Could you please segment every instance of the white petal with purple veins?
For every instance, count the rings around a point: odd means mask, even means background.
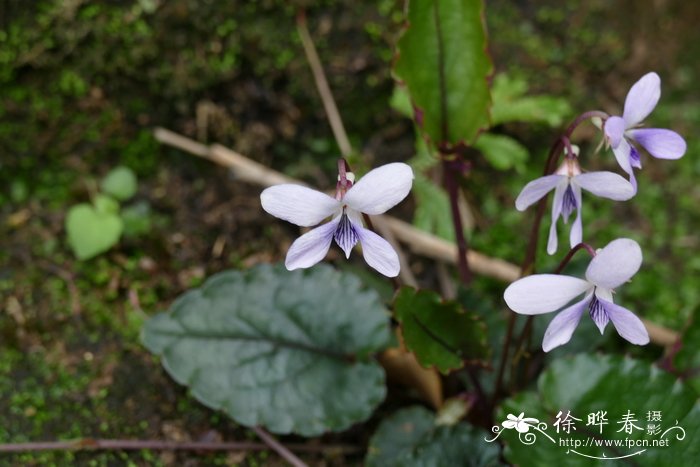
[[[316,225],[339,210],[341,206],[339,201],[321,192],[303,186],[291,184],[283,184],[267,188],[260,195],[262,207],[265,211],[274,216],[300,226],[312,226]]]
[[[592,172],[588,173],[582,174],[573,177],[573,183],[590,192],[597,196],[620,201],[629,199],[634,196],[634,190],[632,186],[629,182],[619,175],[611,172]]]
[[[387,277],[396,277],[400,270],[400,262],[397,254],[391,245],[383,238],[370,230],[354,225],[362,247],[363,256],[368,265]]]
[[[517,210],[522,211],[534,203],[538,201],[550,191],[556,187],[562,180],[566,178],[564,175],[548,175],[534,180],[528,183],[519,194],[515,202],[516,208]]]
[[[341,217],[334,234],[334,238],[337,244],[344,252],[348,259],[352,250],[359,240],[356,229],[348,216],[344,213]]]
[[[596,254],[589,264],[586,273],[586,279],[597,286],[609,289],[613,289],[627,281],[639,270],[642,262],[642,252],[640,246],[633,240],[624,238],[614,240]]]
[[[610,302],[600,300],[607,314],[617,331],[619,335],[631,343],[638,345],[645,345],[649,343],[649,335],[642,321],[633,313],[625,308]]]
[[[625,130],[627,129],[623,118],[616,116],[611,116],[605,120],[603,130],[607,138],[610,145],[613,149],[618,147],[623,138]]]
[[[578,325],[582,316],[583,312],[593,296],[589,293],[584,299],[559,312],[550,323],[545,332],[542,347],[545,352],[548,352],[554,348],[562,345],[568,343],[572,336],[574,331]]]
[[[370,171],[348,190],[343,201],[350,207],[360,212],[372,215],[382,214],[403,200],[409,194],[414,176],[411,167],[403,163],[391,163]]]
[[[572,248],[578,244],[582,242],[582,201],[581,188],[576,185],[572,185],[572,189],[574,196],[577,208],[577,215],[575,220],[571,228],[570,235],[570,245]]]
[[[685,140],[677,133],[671,130],[665,129],[637,129],[628,131],[628,134],[649,152],[653,157],[664,159],[679,159],[685,154],[687,147]]]
[[[509,307],[518,313],[532,315],[554,311],[562,307],[578,296],[591,288],[591,284],[584,280],[569,276],[549,274],[537,274],[520,279],[512,283],[504,293],[504,298]]]
[[[632,86],[626,97],[624,108],[623,117],[626,124],[626,128],[630,128],[642,122],[653,110],[657,104],[661,94],[660,85],[660,78],[656,73],[650,72],[645,75]]]
[[[311,230],[294,241],[290,247],[286,256],[285,265],[288,270],[311,267],[320,261],[326,256],[341,217],[339,216],[329,222]]]

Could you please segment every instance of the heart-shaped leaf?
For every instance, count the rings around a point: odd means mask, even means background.
[[[532,423],[528,434],[520,433],[512,426],[494,431],[505,444],[504,457],[513,464],[539,466],[560,465],[564,462],[567,466],[616,465],[615,457],[641,466],[676,465],[695,465],[700,455],[700,445],[694,441],[700,433],[700,408],[695,393],[673,376],[648,363],[619,356],[580,354],[574,357],[556,360],[538,379],[538,392],[527,392],[505,401],[497,418],[506,421],[507,413],[514,417],[524,412],[524,418],[535,418],[546,426]],[[555,425],[559,411],[561,421],[569,414],[579,420],[569,419],[574,427],[565,432],[566,421]],[[625,428],[624,418],[629,414],[634,427]],[[599,411],[605,411],[605,418],[588,418]],[[636,443],[628,447],[626,440]]]
[[[451,467],[456,466],[479,467],[503,465],[499,462],[499,447],[495,444],[488,444],[482,440],[485,434],[463,422],[453,426],[437,426],[434,414],[423,407],[415,406],[400,410],[383,421],[371,438],[365,462],[368,467],[395,467],[440,466]]]
[[[91,258],[108,250],[118,242],[121,235],[123,226],[120,217],[115,213],[99,211],[91,205],[83,203],[69,208],[65,221],[69,244],[78,259],[83,260]]]
[[[129,200],[137,191],[137,180],[133,171],[127,167],[119,166],[110,171],[101,182],[101,188],[104,192],[113,196],[121,201]]]
[[[483,18],[483,3],[478,0],[410,0],[408,6],[408,27],[398,43],[398,55],[394,70],[396,75],[407,87],[414,106],[414,119],[436,146],[441,143],[455,145],[463,143],[471,146],[480,131],[489,125],[490,92],[488,80],[492,70],[492,64],[487,52],[487,41]]]
[[[325,265],[290,272],[282,267],[262,265],[247,271],[226,271],[213,276],[201,288],[187,292],[172,305],[169,312],[157,315],[147,322],[143,331],[143,342],[152,352],[161,356],[164,367],[178,383],[189,386],[194,396],[205,405],[225,412],[239,423],[248,426],[263,425],[275,433],[295,433],[306,436],[315,436],[329,430],[341,430],[366,419],[385,396],[384,371],[370,356],[390,345],[390,333],[388,316],[375,291],[363,289],[356,276],[340,273]]]
[[[394,310],[396,318],[401,324],[405,343],[423,366],[429,367],[434,366],[443,373],[460,368],[467,362],[478,362],[487,357],[489,353],[486,343],[487,337],[485,325],[476,315],[465,311],[460,304],[454,301],[444,301],[436,292],[424,290],[418,291],[409,287],[404,287],[399,291],[394,302]]]

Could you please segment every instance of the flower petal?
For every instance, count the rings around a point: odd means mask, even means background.
[[[361,243],[363,256],[368,265],[387,277],[396,277],[400,270],[400,262],[397,254],[391,245],[383,238],[370,230],[363,228],[355,223],[354,227]]]
[[[577,215],[575,220],[571,228],[570,235],[570,244],[571,248],[582,242],[582,199],[581,188],[576,185],[572,185],[572,189],[576,203],[577,209]]]
[[[650,72],[645,75],[632,86],[626,97],[624,108],[623,117],[628,129],[642,122],[651,112],[657,104],[661,94],[660,85],[660,78],[656,73]]]
[[[664,159],[679,159],[685,154],[687,147],[685,140],[676,132],[666,129],[659,129],[652,128],[648,129],[641,129],[631,130],[627,133],[642,146],[654,157]]]
[[[341,206],[339,201],[321,192],[303,186],[291,184],[283,184],[267,188],[260,195],[262,207],[265,211],[274,216],[300,226],[312,226],[316,225],[326,218],[335,213]]]
[[[311,230],[294,241],[290,247],[286,256],[285,265],[288,270],[311,267],[323,259],[327,253],[341,217],[339,216],[329,222]]]
[[[534,203],[538,201],[550,191],[555,188],[560,181],[567,177],[563,175],[558,175],[554,174],[538,178],[528,183],[522,190],[515,201],[516,209],[522,211]]]
[[[409,194],[414,176],[411,167],[403,163],[392,163],[377,168],[370,171],[348,190],[343,201],[352,208],[366,214],[375,215],[383,213],[403,200]]]
[[[548,254],[552,255],[556,252],[558,244],[556,225],[557,221],[562,209],[564,197],[564,195],[568,187],[568,177],[567,179],[560,181],[556,188],[552,203],[552,220],[549,235],[547,249]]]
[[[587,280],[599,287],[609,289],[613,289],[627,281],[639,270],[642,262],[642,252],[640,247],[637,242],[631,239],[623,238],[614,240],[597,253],[588,266],[586,273]]]
[[[632,169],[630,161],[631,147],[628,141],[623,138],[620,143],[616,148],[613,148],[613,152],[618,163],[622,169],[622,170],[631,175],[632,175]]]
[[[508,286],[504,293],[504,298],[509,307],[516,312],[529,315],[540,314],[554,311],[562,307],[579,295],[591,288],[591,284],[585,280],[569,276],[549,274],[537,274],[519,279]]]
[[[633,344],[640,345],[646,345],[650,341],[648,333],[642,321],[633,313],[625,308],[608,301],[599,299],[612,323],[621,337]]]
[[[584,299],[570,306],[557,314],[546,329],[542,345],[543,351],[548,352],[554,348],[562,345],[568,343],[572,336],[574,331],[578,325],[585,309],[591,299],[592,294],[587,294]]]
[[[629,182],[619,175],[611,172],[592,172],[588,173],[582,174],[573,177],[573,183],[590,192],[597,196],[620,201],[627,200],[634,196],[634,190],[632,186]]]
[[[356,230],[348,215],[342,214],[334,235],[335,242],[344,252],[348,259],[352,250],[359,240]]]
[[[608,142],[612,148],[617,148],[623,138],[626,128],[624,119],[620,117],[616,116],[611,116],[605,120],[603,130]]]

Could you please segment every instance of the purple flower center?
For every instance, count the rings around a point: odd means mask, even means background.
[[[630,165],[633,167],[641,169],[642,168],[639,151],[633,146],[635,145],[629,145],[631,146],[631,150],[629,155]]]
[[[592,300],[589,304],[589,312],[590,316],[602,334],[605,328],[609,321],[608,315],[603,305],[597,298],[594,293]]]
[[[359,239],[355,229],[347,215],[343,211],[340,221],[334,234],[335,241],[338,245],[345,253],[347,258],[349,258],[351,250],[357,243]]]
[[[571,213],[578,207],[576,201],[571,185],[568,185],[563,197],[561,213],[565,223],[568,222],[568,219]]]

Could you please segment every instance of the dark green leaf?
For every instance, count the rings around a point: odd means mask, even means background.
[[[476,315],[466,312],[459,303],[452,301],[443,301],[437,293],[430,291],[417,291],[409,287],[403,287],[397,295],[394,304],[395,317],[401,324],[406,345],[416,356],[421,365],[428,367],[434,366],[443,373],[460,368],[467,362],[476,362],[488,356],[488,348],[486,344],[486,328]]]
[[[395,73],[408,89],[416,113],[415,118],[419,125],[434,143],[471,144],[482,129],[488,127],[490,100],[488,79],[492,71],[492,64],[487,52],[487,41],[483,20],[483,6],[480,0],[410,0],[408,10],[408,27],[398,43],[398,58],[395,65]]]
[[[329,430],[342,430],[367,418],[385,396],[384,372],[370,356],[386,347],[391,339],[388,317],[375,291],[362,289],[357,278],[349,274],[341,274],[325,264],[306,270],[289,272],[282,267],[262,265],[247,271],[227,271],[210,278],[201,288],[190,291],[178,299],[167,313],[156,315],[144,326],[143,341],[150,351],[161,356],[164,367],[178,383],[189,386],[194,396],[208,407],[222,410],[239,423],[248,426],[263,425],[275,433],[294,433],[313,437]]]
[[[660,411],[662,422],[655,422],[663,431],[677,424],[686,430],[686,441],[677,441],[674,430],[665,437],[671,441],[669,447],[616,447],[580,446],[573,450],[582,454],[599,457],[605,456],[609,458],[627,455],[644,449],[643,453],[635,455],[632,459],[635,465],[653,466],[664,465],[693,465],[700,454],[700,448],[691,434],[700,435],[700,418],[696,395],[673,376],[648,363],[618,356],[580,354],[572,358],[563,358],[554,362],[538,379],[538,392],[525,393],[504,402],[497,419],[505,420],[507,414],[517,415],[523,412],[525,417],[532,417],[549,425],[544,431],[553,438],[554,443],[535,430],[531,430],[537,438],[535,445],[524,444],[513,429],[503,429],[499,439],[506,443],[505,456],[510,463],[530,466],[550,466],[564,463],[568,466],[621,465],[610,460],[596,461],[571,452],[571,446],[560,445],[559,439],[587,440],[591,437],[609,440],[646,440],[659,439],[660,434],[650,436],[646,430],[650,422],[647,418],[649,411]],[[577,429],[557,434],[553,423],[559,411],[570,414],[582,420],[574,422]],[[588,424],[588,414],[606,410],[607,425],[602,425],[602,435],[599,426]],[[622,418],[630,410],[641,430],[634,429],[630,435],[623,430]]]
[[[479,431],[464,422],[450,427],[436,426],[434,414],[423,407],[416,406],[400,410],[383,421],[370,440],[367,456],[365,460],[368,467],[415,467],[420,466],[441,467],[468,466],[479,467],[500,465],[498,445],[485,443],[483,439],[486,434]]]
[[[681,340],[681,347],[675,355],[673,359],[673,366],[696,392],[700,394],[700,319],[694,320],[683,334]]]

